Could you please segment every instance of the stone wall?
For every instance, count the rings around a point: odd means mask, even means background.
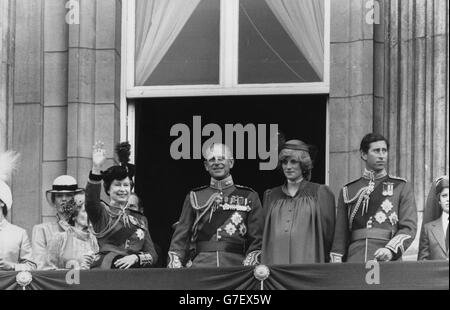
[[[359,145],[363,136],[373,130],[373,100],[374,96],[373,81],[374,64],[373,60],[374,50],[374,25],[366,23],[366,1],[360,0],[331,0],[331,68],[329,110],[330,132],[329,140],[330,144],[329,164],[330,168],[330,185],[337,198],[340,189],[345,184],[359,177],[364,167],[360,158]]]
[[[52,220],[56,212],[45,202],[45,191],[50,188],[54,177],[63,174],[70,174],[77,178],[80,185],[84,186],[90,166],[91,147],[97,139],[105,143],[109,155],[113,156],[113,146],[119,139],[120,40],[121,22],[121,0],[79,0],[79,24],[67,24],[66,17],[69,12],[66,6],[67,1],[55,0],[16,0],[15,23],[14,101],[11,121],[13,125],[12,136],[12,147],[22,154],[21,167],[14,179],[14,208],[12,214],[13,223],[29,229],[35,224],[44,221]]]

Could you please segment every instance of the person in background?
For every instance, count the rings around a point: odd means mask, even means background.
[[[286,179],[286,184],[266,191],[264,195],[263,208],[266,216],[261,259],[263,264],[273,265],[278,264],[296,264],[323,263],[329,261],[329,255],[333,239],[335,219],[335,198],[328,186],[310,182],[313,165],[310,146],[299,140],[292,140],[287,142],[282,146],[279,156],[279,162]]]
[[[419,247],[418,260],[449,260],[449,233],[448,229],[449,215],[449,180],[447,175],[438,179],[435,186],[435,191],[436,199],[441,209],[441,214],[436,220],[423,224],[420,238]]]
[[[365,170],[362,177],[344,186],[339,195],[334,239],[331,254],[331,262],[366,262],[370,260],[385,261],[399,260],[414,240],[417,229],[417,211],[412,186],[404,179],[389,175],[386,170],[389,148],[389,141],[380,134],[370,133],[363,138],[360,145],[360,153],[365,165]]]
[[[426,201],[425,206],[423,213],[422,226],[437,219],[441,217],[442,213],[442,208],[439,202],[438,198],[439,198],[436,194],[436,186],[442,178],[447,178],[448,180],[449,176],[447,175],[446,175],[438,177],[431,185]]]
[[[120,165],[110,167],[103,173],[101,169],[106,161],[106,153],[101,142],[94,145],[92,157],[93,164],[86,188],[86,211],[91,222],[100,247],[98,260],[94,261],[92,268],[111,269],[146,268],[151,267],[157,262],[158,256],[155,250],[147,225],[147,220],[143,215],[129,208],[129,199],[133,186],[133,178],[135,171],[135,166],[128,163],[130,154],[130,144],[126,142],[116,146],[116,152],[119,159]],[[110,198],[109,204],[100,199],[102,180],[105,192]]]
[[[89,229],[87,214],[85,210],[84,193],[75,196],[74,199],[70,200],[65,209],[66,215],[69,226],[66,231],[57,233],[50,242],[48,248],[48,263],[56,269],[70,269],[74,268],[81,269],[89,269],[99,249],[96,238]]]
[[[74,195],[83,193],[84,189],[78,187],[76,179],[68,175],[63,175],[56,178],[53,183],[51,190],[47,190],[46,195],[47,203],[56,209],[56,221],[48,222],[36,225],[33,227],[32,238],[32,244],[33,256],[39,270],[46,270],[54,268],[48,264],[48,251],[47,253],[48,246],[51,240],[57,233],[66,231],[69,227],[67,215],[64,210],[69,201],[74,199]]]
[[[129,209],[138,213],[141,215],[147,229],[149,232],[149,226],[147,218],[144,213],[144,207],[142,201],[142,199],[134,192],[133,191],[130,195],[128,202],[128,207]],[[161,248],[157,243],[152,240],[154,248],[158,257],[162,257],[161,256],[162,251]],[[157,264],[154,265],[154,267],[164,267],[162,260],[158,260]]]
[[[0,154],[0,271],[19,271],[32,270],[36,269],[36,264],[32,261],[31,245],[26,231],[19,227],[8,222],[7,217],[8,214],[11,210],[13,203],[11,190],[8,184],[6,183],[10,178],[12,172],[15,168],[19,157],[19,155],[12,151],[8,151]]]
[[[144,215],[144,209],[142,205],[141,201],[137,194],[133,192],[132,194],[131,192],[128,202],[128,208],[131,210],[138,212],[143,215]]]

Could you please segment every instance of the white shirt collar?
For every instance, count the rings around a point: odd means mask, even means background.
[[[299,179],[294,181],[288,180],[287,179],[288,184],[300,184],[303,180],[303,178],[299,178]]]
[[[446,234],[446,232],[449,222],[449,214],[444,212],[443,212],[441,217],[443,229],[444,230],[444,234]]]

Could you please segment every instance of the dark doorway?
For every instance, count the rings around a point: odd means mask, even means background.
[[[179,218],[183,202],[190,190],[209,183],[209,177],[204,168],[201,160],[173,160],[170,153],[170,145],[178,138],[169,136],[172,126],[176,124],[186,124],[192,130],[193,116],[201,116],[202,126],[212,123],[217,124],[224,130],[226,124],[268,124],[278,124],[279,129],[284,135],[286,140],[299,139],[316,146],[318,151],[312,176],[312,182],[325,183],[326,129],[326,109],[327,95],[278,95],[276,96],[250,96],[169,98],[145,99],[136,101],[136,162],[137,166],[136,183],[136,192],[142,199],[153,240],[161,248],[160,266],[165,265],[167,252],[173,231],[172,226]],[[232,173],[235,183],[251,187],[258,192],[261,198],[266,189],[280,185],[284,180],[280,171],[259,171],[260,160],[237,160]],[[209,138],[204,137],[202,143]]]

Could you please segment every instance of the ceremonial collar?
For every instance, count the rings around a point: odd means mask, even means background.
[[[363,174],[363,178],[369,180],[377,180],[382,178],[388,175],[385,169],[377,173],[375,171],[371,171],[366,169],[365,170]]]
[[[219,190],[223,190],[228,188],[234,185],[234,183],[231,175],[226,178],[221,180],[217,180],[213,178],[211,178],[210,185],[211,188]]]

